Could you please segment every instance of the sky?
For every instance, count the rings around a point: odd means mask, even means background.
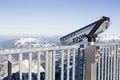
[[[78,0],[0,0],[0,35],[38,35],[53,36],[61,35],[65,35],[83,27],[99,19],[103,16],[105,16],[110,17],[111,21],[111,24],[108,30],[106,30],[104,34],[119,34],[120,32],[120,0]]]

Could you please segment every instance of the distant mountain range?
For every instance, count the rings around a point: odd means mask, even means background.
[[[19,39],[7,40],[0,43],[0,49],[5,49],[18,48],[34,48],[45,47],[56,46],[56,43],[54,42],[52,42],[48,40],[37,38],[21,38]]]
[[[46,47],[61,45],[60,44],[58,36],[57,38],[36,38],[30,37],[28,38],[22,38],[10,40],[7,40],[0,43],[0,49],[4,49],[19,48],[31,48]],[[106,35],[98,37],[97,38],[96,43],[119,43],[120,41],[120,35]],[[81,42],[82,43],[84,43],[83,44],[87,42],[87,41],[84,42],[85,41]]]

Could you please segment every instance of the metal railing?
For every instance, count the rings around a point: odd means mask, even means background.
[[[32,80],[32,73],[33,73],[32,69],[34,65],[31,63],[33,63],[33,57],[35,53],[37,55],[34,59],[36,59],[37,67],[37,72],[36,70],[37,76],[37,80],[85,80],[86,78],[85,72],[86,65],[84,57],[85,53],[85,47],[83,46],[59,46],[57,47],[37,48],[25,49],[16,49],[4,50],[0,50],[0,55],[3,55],[8,56],[8,79],[11,80],[12,70],[11,70],[13,66],[13,62],[12,60],[14,55],[17,54],[18,54],[19,75],[19,79],[22,80],[23,72],[23,68],[24,54],[26,54],[27,53],[29,65],[28,68],[28,80]],[[100,56],[98,57],[97,55],[96,60],[96,75],[93,76],[96,76],[96,80],[120,80],[120,44],[106,44],[102,45],[97,45],[100,46],[100,50],[95,52],[98,54],[95,54]],[[42,70],[41,72],[41,66],[44,70],[44,71]],[[40,74],[44,72],[44,76]]]
[[[105,44],[103,45],[99,45],[100,47],[100,57],[98,62],[97,63],[97,77],[98,75],[97,80],[120,80],[120,44],[107,44],[109,45]]]
[[[28,53],[28,59],[29,63],[28,76],[28,80],[32,80],[32,65],[33,67],[32,62],[33,58],[32,56],[37,53],[37,57],[35,57],[37,62],[37,80],[62,80],[66,79],[68,80],[72,78],[72,80],[75,80],[75,71],[76,65],[75,67],[76,58],[78,54],[78,50],[79,46],[58,46],[60,47],[55,47],[39,48],[23,49],[16,49],[4,50],[0,50],[0,55],[7,55],[8,57],[8,79],[11,80],[11,76],[13,72],[12,71],[12,66],[13,64],[12,60],[14,55],[17,54],[18,54],[18,59],[19,69],[18,73],[19,71],[19,79],[22,80],[23,80],[22,77],[23,74],[21,73],[25,72],[21,69],[23,69],[22,65],[23,67],[22,61],[23,63],[23,55],[27,53]],[[42,66],[44,69],[45,76],[41,78],[41,73],[42,73],[40,69]],[[58,74],[60,75],[56,77],[56,74]],[[43,56],[41,57],[41,55],[45,55]],[[41,58],[43,58],[44,56],[44,59]],[[71,72],[73,73],[70,73]],[[70,76],[71,75],[73,76]]]

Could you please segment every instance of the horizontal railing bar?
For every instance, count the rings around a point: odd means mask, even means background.
[[[66,49],[77,48],[81,47],[78,45],[75,45],[71,46],[57,46],[53,47],[41,48],[30,48],[16,49],[8,49],[0,50],[0,55],[5,54],[3,55],[8,54],[18,54],[22,53],[35,52],[45,51],[52,50],[59,50]],[[120,45],[120,44],[116,43],[112,44],[97,44],[95,45],[102,46],[106,46],[104,45],[111,46],[116,45]]]
[[[96,44],[96,46],[111,46],[116,45],[120,45],[120,43],[108,43],[104,44],[100,43],[102,44]]]
[[[10,49],[0,50],[0,54],[17,54],[31,52],[38,52],[43,51],[56,50],[68,49],[75,48],[79,48],[81,46],[75,45],[73,46],[58,46],[54,47],[40,48],[32,48],[26,49],[28,48],[18,49]]]

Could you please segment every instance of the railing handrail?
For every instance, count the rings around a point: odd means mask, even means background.
[[[116,45],[120,45],[120,43],[98,43],[95,45],[102,46],[106,45],[111,46]]]
[[[74,46],[60,46],[48,47],[44,48],[46,47],[36,48],[24,48],[12,49],[8,49],[0,50],[0,55],[5,54],[3,55],[10,54],[17,54],[31,52],[39,52],[44,51],[57,50],[68,49],[75,48],[79,48],[81,46],[77,45],[72,45]]]
[[[17,54],[31,52],[36,52],[43,51],[56,50],[69,49],[74,48],[78,48],[81,46],[77,45],[71,45],[73,46],[69,45],[71,46],[59,46],[47,47],[33,48],[24,48],[10,49],[6,49],[0,50],[0,55],[13,54]],[[106,44],[95,44],[99,46],[110,45],[108,46],[116,45],[120,45],[120,43],[113,43],[109,44],[110,43]]]

